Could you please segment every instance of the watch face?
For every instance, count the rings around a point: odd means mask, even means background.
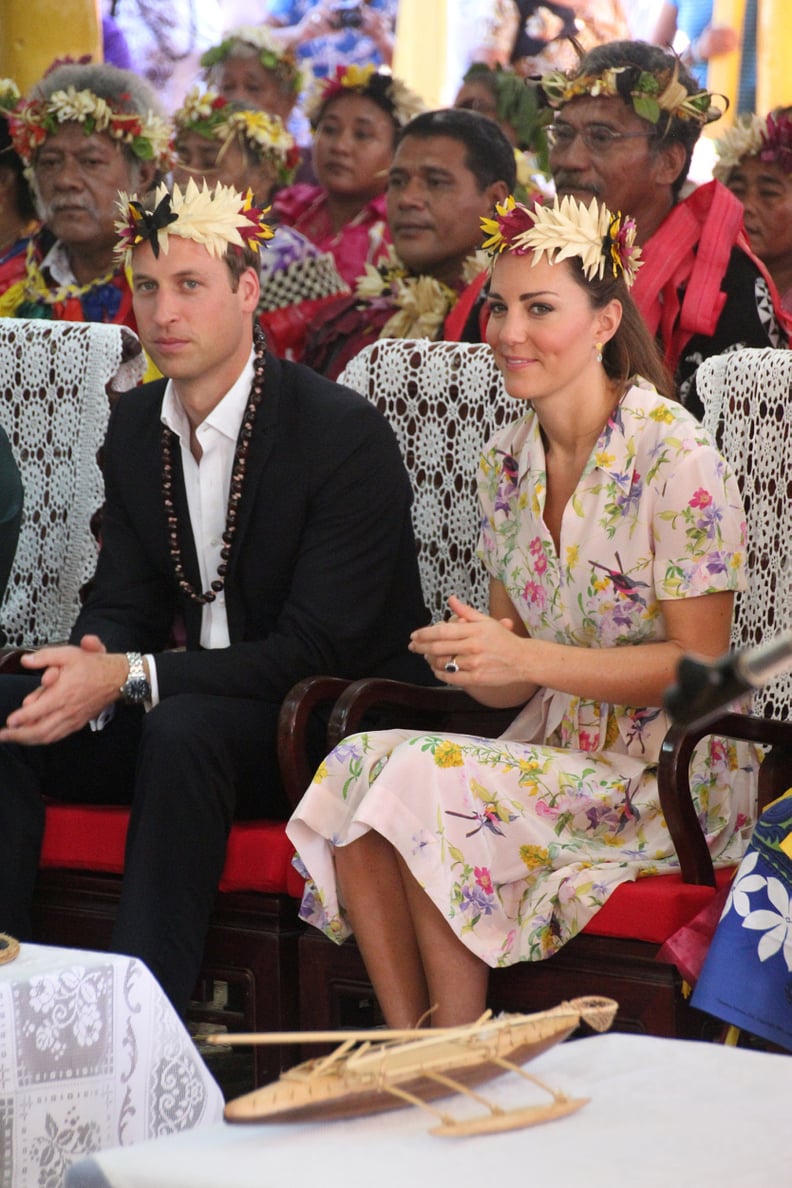
[[[144,701],[150,692],[149,681],[143,676],[137,676],[129,679],[124,686],[124,696],[127,701],[134,703],[138,703]]]

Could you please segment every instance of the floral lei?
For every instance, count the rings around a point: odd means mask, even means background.
[[[755,114],[747,114],[739,117],[732,128],[716,141],[717,161],[712,172],[719,181],[726,182],[732,170],[746,157],[757,157],[765,163],[777,164],[784,173],[792,173],[792,119],[784,112],[771,113],[765,118]]]
[[[337,66],[334,74],[315,80],[303,104],[303,109],[312,127],[316,128],[327,103],[341,95],[352,93],[367,96],[375,95],[386,102],[397,125],[402,128],[415,116],[425,110],[425,105],[418,95],[412,91],[400,80],[372,65],[360,66],[353,64]]]
[[[73,284],[50,286],[41,269],[41,263],[53,239],[48,231],[32,237],[27,246],[24,279],[12,286],[0,297],[0,316],[51,318],[58,317],[55,306],[67,306],[65,317],[75,321],[73,302],[77,302],[82,315],[81,320],[95,322],[113,322],[123,317],[131,306],[131,291],[124,269],[117,268],[85,285]]]
[[[364,275],[356,281],[355,294],[359,301],[375,309],[385,309],[396,306],[396,311],[385,324],[379,334],[379,338],[434,338],[459,297],[458,291],[428,275],[411,275],[390,245],[387,256],[376,266],[366,263]],[[467,284],[487,267],[487,260],[481,253],[476,253],[465,261],[463,268],[463,281]]]
[[[237,46],[248,45],[258,52],[258,60],[263,67],[274,72],[287,83],[295,94],[299,92],[303,83],[302,75],[298,68],[296,58],[292,50],[283,46],[273,31],[265,26],[242,26],[229,34],[221,43],[205,52],[200,59],[200,65],[207,70],[226,61],[230,57]]]
[[[623,275],[628,288],[633,284],[640,262],[640,248],[635,244],[636,222],[618,212],[614,215],[593,197],[589,206],[567,195],[560,199],[556,196],[552,205],[527,207],[510,195],[503,204],[496,204],[496,218],[481,218],[482,231],[487,236],[482,249],[496,256],[506,249],[517,255],[525,255],[533,251],[534,262],[544,253],[552,264],[573,257],[579,258],[587,280],[602,279],[608,265],[613,276]]]
[[[177,141],[180,132],[191,131],[208,140],[222,141],[221,154],[235,134],[240,134],[258,158],[265,157],[273,162],[277,169],[279,182],[289,183],[300,161],[299,147],[278,116],[257,110],[231,110],[229,101],[214,90],[194,87],[187,95],[182,106],[173,116]]]
[[[720,118],[723,112],[713,101],[716,97],[706,91],[690,94],[678,78],[678,64],[675,60],[674,67],[656,72],[646,71],[637,66],[611,67],[598,74],[571,74],[560,71],[552,71],[542,76],[539,87],[548,105],[554,110],[583,95],[594,97],[618,97],[631,106],[638,116],[655,125],[659,122],[662,113],[666,113],[668,117],[696,123],[700,126]]]
[[[20,102],[8,119],[15,150],[28,166],[45,140],[65,123],[74,122],[81,124],[86,137],[95,133],[106,133],[117,142],[128,146],[134,155],[144,161],[154,161],[164,168],[169,164],[169,146],[170,134],[167,124],[151,111],[145,115],[116,109],[105,99],[89,90],[77,90],[72,85],[64,90],[57,91],[47,98]]]

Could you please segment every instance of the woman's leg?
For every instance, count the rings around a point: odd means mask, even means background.
[[[355,841],[335,849],[334,858],[339,894],[365,963],[386,1022],[392,1028],[414,1028],[430,1006],[424,971],[395,850],[381,835],[371,831]]]
[[[460,941],[389,842],[372,830],[357,841],[335,849],[335,863],[340,895],[385,1018],[390,1027],[414,1027],[429,1007],[433,1007],[431,1026],[453,1026],[476,1020],[485,1010],[489,968]]]
[[[436,906],[413,876],[401,856],[396,855],[421,958],[431,1004],[436,1008],[432,1011],[431,1022],[434,1027],[455,1026],[475,1021],[486,1009],[489,967],[466,946],[453,931]]]

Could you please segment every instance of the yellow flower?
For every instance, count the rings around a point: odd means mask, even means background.
[[[313,783],[317,784],[322,782],[327,778],[329,771],[326,761],[322,761],[313,778]]]
[[[573,545],[566,548],[567,567],[571,569],[576,565],[579,559],[579,545]]]
[[[658,406],[649,413],[651,419],[657,422],[662,422],[668,424],[672,424],[674,420],[674,416],[669,408]]]
[[[548,852],[546,848],[534,845],[524,845],[520,847],[520,857],[528,870],[533,870],[546,865],[548,861]]]
[[[614,462],[614,455],[603,451],[597,451],[595,457],[595,461],[598,466],[606,469],[612,466]]]
[[[371,77],[376,71],[376,66],[372,64],[361,66],[351,64],[347,68],[342,77],[341,82],[343,86],[351,88],[365,88],[368,84]]]
[[[434,751],[434,759],[435,763],[438,767],[445,768],[463,766],[463,758],[462,751],[458,744],[446,740]]]

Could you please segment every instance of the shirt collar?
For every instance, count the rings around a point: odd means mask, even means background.
[[[205,419],[203,424],[210,426],[223,435],[236,442],[254,379],[254,365],[255,353],[252,347],[247,363],[235,382]],[[189,419],[174,389],[172,381],[168,380],[163,399],[161,414],[161,421],[184,441],[189,441],[190,431]]]

